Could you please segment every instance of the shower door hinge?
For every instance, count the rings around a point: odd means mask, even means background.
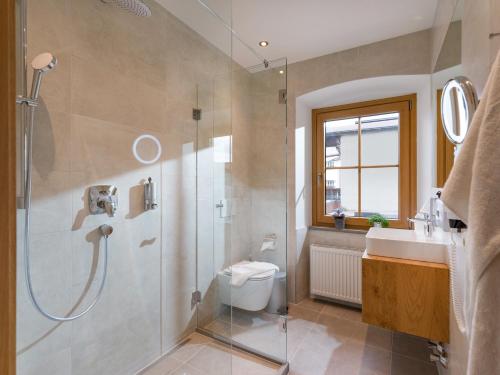
[[[287,316],[285,315],[280,315],[279,323],[280,327],[280,331],[284,333],[287,333]]]
[[[196,305],[201,302],[201,292],[197,290],[192,293],[192,299],[191,304],[192,308]]]
[[[279,92],[279,104],[286,104],[287,102],[287,90],[285,89],[280,89]]]
[[[193,108],[192,116],[194,121],[195,120],[197,121],[201,120],[202,110],[197,108]]]

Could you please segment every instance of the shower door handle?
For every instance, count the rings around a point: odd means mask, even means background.
[[[223,201],[221,200],[219,200],[219,204],[218,202],[215,206],[218,210],[219,208],[219,218],[223,218],[222,210],[224,207]]]

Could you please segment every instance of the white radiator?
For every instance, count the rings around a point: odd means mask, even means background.
[[[321,296],[357,304],[361,304],[362,272],[361,263],[362,251],[343,248],[323,246],[324,245],[310,245],[310,289],[311,295]]]

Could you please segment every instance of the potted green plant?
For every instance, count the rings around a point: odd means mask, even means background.
[[[389,221],[383,216],[379,214],[375,214],[371,216],[368,219],[369,224],[374,227],[380,227],[387,228],[389,225]]]

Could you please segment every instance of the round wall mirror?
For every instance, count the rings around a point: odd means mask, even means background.
[[[449,140],[456,145],[463,143],[478,104],[478,99],[475,89],[469,79],[465,77],[457,77],[447,82],[443,90],[441,102],[441,113],[444,130]]]
[[[161,155],[162,151],[161,143],[155,136],[148,134],[143,134],[136,138],[132,146],[132,152],[134,156],[140,163],[145,164],[152,164],[158,161]]]

